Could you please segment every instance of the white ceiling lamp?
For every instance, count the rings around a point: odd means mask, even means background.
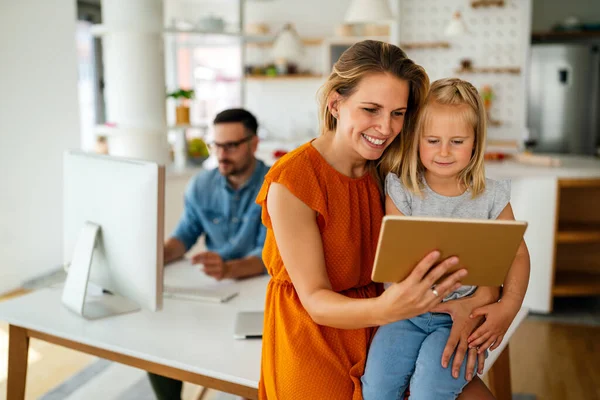
[[[289,62],[296,62],[304,55],[304,47],[301,39],[291,24],[286,24],[276,37],[271,54],[275,60],[285,60]]]
[[[449,37],[456,37],[463,36],[469,33],[467,26],[460,12],[456,11],[453,15],[448,25],[445,30],[445,35]]]
[[[384,23],[389,22],[393,19],[393,15],[387,0],[352,0],[351,4],[346,13],[344,21],[347,23]]]

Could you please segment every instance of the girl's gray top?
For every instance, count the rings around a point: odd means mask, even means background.
[[[500,180],[486,179],[486,186],[484,192],[473,199],[470,189],[460,195],[453,197],[444,196],[434,192],[423,178],[424,187],[422,191],[422,197],[413,193],[405,187],[398,176],[390,172],[385,179],[385,192],[391,199],[400,212],[407,216],[419,216],[476,219],[496,219],[508,204],[510,200],[510,180]],[[449,294],[443,301],[453,300],[471,295],[475,290],[476,286],[463,286]]]

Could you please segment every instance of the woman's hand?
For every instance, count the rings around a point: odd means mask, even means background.
[[[471,314],[476,308],[496,302],[499,296],[499,288],[479,287],[473,296],[438,304],[431,312],[447,313],[452,317],[453,323],[447,343],[443,352],[441,362],[443,367],[447,368],[452,354],[456,353],[452,365],[452,375],[457,378],[464,358],[468,350],[468,355],[466,371],[466,379],[469,381],[473,378],[476,366],[479,374],[483,373],[484,363],[485,360],[483,356],[478,357],[475,348],[469,351],[469,345],[468,338],[473,332],[483,321],[482,317],[470,318]]]
[[[436,281],[442,277],[450,268],[458,264],[458,257],[451,257],[443,261],[434,267],[440,256],[439,251],[434,251],[423,258],[417,265],[409,276],[401,282],[393,284],[379,297],[382,324],[385,324],[413,317],[429,311],[441,302],[446,295],[460,287],[460,281],[468,272],[464,269],[458,270],[433,287]]]

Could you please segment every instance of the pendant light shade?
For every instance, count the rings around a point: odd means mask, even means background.
[[[296,61],[303,56],[304,50],[303,42],[291,24],[286,24],[276,37],[271,54],[274,59],[284,59],[290,61]]]
[[[351,4],[346,13],[345,18],[345,23],[382,23],[391,21],[393,17],[387,0],[352,0]]]
[[[452,17],[445,31],[445,35],[449,37],[456,37],[465,35],[469,33],[469,32],[460,12],[456,11]]]

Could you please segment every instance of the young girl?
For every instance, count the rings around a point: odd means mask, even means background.
[[[402,159],[386,178],[386,214],[488,219],[515,219],[510,204],[510,182],[485,179],[484,158],[486,130],[486,115],[480,96],[470,83],[457,79],[442,79],[433,83],[416,126],[414,136],[408,139]],[[453,322],[449,314],[431,312],[383,326],[378,329],[370,347],[365,372],[361,380],[364,400],[402,399],[410,385],[410,398],[422,400],[456,398],[466,384],[464,361],[458,375],[453,377],[450,370],[442,367],[441,358]],[[469,337],[469,347],[477,347],[479,356],[488,348],[494,349],[500,344],[507,329],[521,307],[529,279],[529,257],[526,245],[522,242],[504,283],[501,301],[474,311],[472,317],[485,315],[485,322]],[[463,286],[446,297],[443,301],[453,301],[473,294],[477,287]],[[437,291],[432,287],[432,296],[438,296]]]

